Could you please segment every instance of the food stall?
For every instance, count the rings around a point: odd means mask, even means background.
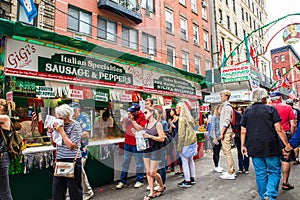
[[[37,124],[31,135],[24,134],[24,139],[27,143],[27,148],[23,152],[23,157],[12,161],[10,169],[11,188],[15,199],[24,199],[24,192],[32,189],[44,192],[30,193],[29,199],[51,199],[52,169],[55,148],[49,145],[49,138],[43,126],[47,115],[54,115],[54,108],[65,103],[75,101],[80,103],[82,112],[90,117],[92,127],[89,137],[89,157],[85,167],[90,184],[94,187],[113,182],[119,177],[123,157],[118,145],[124,141],[124,132],[121,125],[121,120],[130,105],[134,102],[138,103],[143,107],[145,98],[150,97],[155,99],[156,105],[166,108],[176,104],[180,100],[188,101],[195,119],[199,121],[199,106],[202,98],[201,89],[206,86],[205,81],[202,76],[190,73],[164,64],[111,49],[107,49],[84,41],[79,41],[68,37],[45,31],[18,23],[0,19],[0,26],[4,27],[2,35],[0,52],[3,56],[1,61],[3,78],[2,89],[4,98],[13,100],[16,104],[19,111],[26,111],[27,117],[32,119],[32,112],[37,113]],[[109,111],[114,120],[112,133],[99,133],[99,128],[95,123],[105,111]],[[16,121],[20,120],[17,111],[10,116]]]

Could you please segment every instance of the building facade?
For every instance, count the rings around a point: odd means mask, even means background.
[[[292,45],[289,45],[285,46],[274,49],[271,50],[271,57],[272,69],[273,73],[272,76],[273,80],[280,82],[276,85],[280,88],[285,87],[287,88],[287,86],[282,86],[281,80],[279,80],[279,74],[280,74],[283,81],[287,78],[289,83],[290,83],[289,87],[293,89],[296,93],[298,96],[300,93],[300,89],[298,80],[300,80],[300,75],[299,71],[294,65],[300,61],[300,58],[298,54],[295,50]]]
[[[163,1],[157,0],[106,0],[94,1],[90,0],[84,1],[57,0],[55,14],[55,32],[91,42],[108,48],[112,48],[120,51],[148,58],[194,73],[205,75],[205,67],[209,68],[211,62],[210,49],[210,39],[209,14],[206,1],[196,0],[179,0],[175,2],[168,0]]]
[[[222,82],[222,79],[217,69],[221,67],[224,57],[221,53],[226,55],[227,60],[224,67],[232,67],[241,66],[247,63],[251,64],[258,70],[260,82],[261,84],[265,82],[271,82],[271,70],[269,67],[269,62],[265,55],[267,40],[267,34],[264,29],[260,29],[267,21],[266,5],[264,0],[217,0],[219,1],[210,0],[210,5],[212,8],[211,28],[216,30],[212,36],[213,48],[213,61],[212,68],[216,70],[207,70],[207,78],[214,83]],[[258,55],[257,60],[250,58],[250,63],[247,58],[245,41],[244,39],[244,35],[248,36],[248,42],[249,52],[250,50],[254,59]],[[235,52],[232,55],[231,52]]]

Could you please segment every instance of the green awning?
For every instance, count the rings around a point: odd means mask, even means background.
[[[74,38],[43,30],[36,27],[23,24],[19,22],[15,22],[8,20],[0,18],[0,32],[1,36],[18,36],[39,39],[37,40],[51,41],[51,42],[90,52],[127,61],[136,63],[140,65],[146,65],[157,70],[167,74],[176,74],[182,76],[186,79],[199,83],[202,89],[207,88],[205,77],[176,68],[153,60],[131,54],[122,52],[114,49],[106,48],[90,43],[90,42],[78,40]]]

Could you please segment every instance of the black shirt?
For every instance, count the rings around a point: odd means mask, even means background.
[[[259,157],[268,156],[266,157],[275,156],[280,156],[282,147],[279,137],[275,129],[274,124],[281,121],[281,119],[277,111],[273,106],[269,106],[262,103],[255,103],[244,112],[241,122],[241,126],[247,128],[245,145],[246,145],[248,151],[248,155],[252,157]]]

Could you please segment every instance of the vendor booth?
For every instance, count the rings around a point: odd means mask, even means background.
[[[80,103],[82,112],[90,117],[92,127],[89,137],[89,157],[85,167],[90,184],[94,187],[113,182],[118,179],[123,157],[119,147],[123,141],[124,134],[121,123],[122,119],[127,113],[127,108],[134,102],[144,106],[144,100],[149,97],[155,99],[155,106],[165,109],[175,105],[180,100],[184,100],[189,103],[195,120],[199,121],[199,108],[202,100],[201,89],[207,86],[202,76],[190,73],[167,65],[126,53],[104,48],[93,44],[42,30],[16,22],[0,19],[1,43],[0,52],[1,56],[0,71],[2,97],[15,102],[17,111],[10,113],[12,120],[24,123],[31,120],[32,111],[37,113],[38,123],[34,130],[21,132],[28,147],[23,151],[23,157],[12,161],[10,169],[11,187],[14,199],[50,199],[51,195],[54,152],[55,148],[51,146],[43,124],[47,115],[54,115],[54,108],[60,105],[74,101]],[[112,130],[102,129],[99,123],[104,112],[108,112],[113,119]],[[27,191],[34,190],[35,192],[27,193]]]

